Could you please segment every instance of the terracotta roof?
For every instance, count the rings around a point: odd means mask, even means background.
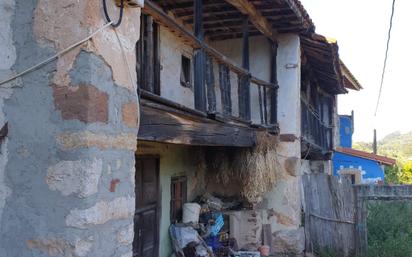
[[[344,86],[344,82],[343,77],[341,64],[338,51],[339,49],[337,42],[333,39],[327,38],[319,34],[313,33],[309,35],[301,35],[301,41],[302,51],[314,73],[314,74],[318,80],[320,86],[327,92],[333,94],[339,94],[348,93]]]
[[[343,153],[354,156],[366,159],[373,160],[386,165],[391,166],[396,164],[396,160],[391,158],[375,154],[358,150],[357,150],[350,148],[341,147],[337,147],[336,150],[338,152]]]

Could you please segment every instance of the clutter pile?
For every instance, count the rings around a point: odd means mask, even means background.
[[[208,193],[199,198],[196,202],[183,204],[183,214],[182,223],[172,224],[169,230],[174,252],[172,257],[256,257],[267,256],[269,251],[265,248],[266,251],[243,251],[238,249],[235,238],[230,238],[229,218],[225,211],[237,209],[238,210],[242,208],[241,203],[234,201],[223,202],[222,200]]]

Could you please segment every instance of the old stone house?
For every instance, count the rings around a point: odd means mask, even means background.
[[[230,212],[233,219],[231,232],[241,247],[256,247],[262,244],[262,234],[268,230],[273,252],[300,255],[304,250],[304,234],[301,221],[301,173],[315,171],[330,172],[330,160],[337,138],[337,95],[343,93],[356,81],[340,61],[336,42],[316,34],[314,24],[298,0],[260,1],[230,0],[126,1],[120,25],[116,28],[107,25],[101,1],[3,0],[0,4],[1,51],[0,76],[0,96],[0,256],[14,257],[37,256],[170,256],[171,248],[168,230],[183,202],[191,201],[207,192],[238,199],[250,204],[249,208]],[[107,0],[109,16],[116,18],[121,8]],[[54,55],[54,59],[24,74],[18,74]]]

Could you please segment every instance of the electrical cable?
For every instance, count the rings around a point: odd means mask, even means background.
[[[380,102],[383,85],[386,69],[386,67],[388,56],[390,42],[392,29],[393,25],[393,20],[395,9],[395,4],[396,0],[393,0],[392,5],[392,10],[390,20],[388,35],[386,46],[385,56],[383,68],[381,76],[381,79],[379,91],[377,102],[374,115],[376,118],[378,109]]]
[[[122,21],[124,9],[124,0],[120,0],[121,2],[120,7],[120,11],[118,21],[116,23],[112,23],[112,27],[116,28],[116,27],[120,26],[120,25]],[[106,0],[102,0],[103,2],[103,9],[105,17],[107,21],[108,22],[112,22],[112,21],[108,13],[106,2]]]
[[[88,41],[89,40],[104,29],[111,25],[112,23],[113,22],[109,22],[85,38],[69,46],[56,54],[37,64],[5,80],[0,82],[0,87],[7,88],[11,88],[3,86],[4,84],[8,83],[33,71],[47,64],[61,56],[65,54],[74,48]],[[19,85],[14,85],[10,87],[16,87]]]

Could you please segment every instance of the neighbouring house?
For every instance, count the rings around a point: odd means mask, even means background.
[[[358,150],[352,148],[352,135],[354,131],[354,116],[352,111],[352,115],[339,115],[340,125],[340,147],[337,147],[333,157],[333,174],[336,176],[341,176],[343,175],[350,176],[353,184],[379,184],[383,183],[385,179],[385,175],[384,171],[386,166],[392,166],[396,164],[396,160],[388,157],[382,156],[376,154]]]
[[[171,224],[182,221],[182,204],[196,200],[208,193],[224,199],[233,199],[242,204],[242,208],[225,212],[230,234],[241,248],[256,249],[263,244],[269,244],[273,254],[303,255],[305,240],[301,214],[302,204],[301,173],[323,172],[332,173],[331,159],[338,142],[337,95],[347,93],[346,88],[356,87],[353,76],[340,60],[336,41],[316,34],[313,22],[298,0],[262,1],[230,0],[203,1],[199,0],[129,1],[124,10],[122,22],[117,28],[103,27],[105,23],[101,1],[8,0],[0,4],[1,24],[4,32],[0,46],[5,61],[0,64],[0,82],[57,53],[58,60],[0,86],[0,250],[1,256],[121,256],[168,257],[173,252],[168,230]],[[117,18],[119,7],[107,0],[109,16]],[[93,33],[92,38],[67,52],[67,47]]]

